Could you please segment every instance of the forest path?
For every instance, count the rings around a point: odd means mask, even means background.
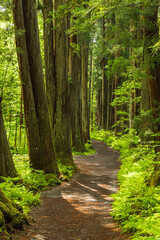
[[[121,235],[121,232],[114,220],[110,215],[112,198],[109,196],[117,191],[117,174],[120,164],[118,160],[119,154],[114,150],[106,146],[104,143],[93,140],[93,146],[96,150],[96,154],[87,156],[76,156],[75,161],[80,171],[71,181],[63,184],[62,185],[43,192],[41,206],[37,208],[34,208],[31,215],[35,218],[35,222],[30,225],[25,227],[24,231],[13,236],[12,240],[42,240],[46,239],[51,240],[125,240],[129,239],[125,235]]]

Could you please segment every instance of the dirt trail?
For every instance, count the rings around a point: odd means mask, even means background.
[[[76,156],[75,161],[80,171],[69,183],[65,183],[60,186],[44,192],[42,196],[42,203],[40,207],[34,208],[31,215],[35,218],[35,222],[30,225],[25,227],[24,231],[16,234],[12,239],[15,240],[42,240],[46,239],[51,240],[125,240],[129,239],[125,235],[121,235],[121,231],[117,226],[113,219],[110,215],[112,198],[109,196],[117,191],[117,182],[116,177],[119,167],[119,160],[118,162],[119,154],[115,151],[107,146],[103,143],[97,141],[93,141],[93,146],[96,150],[96,154],[88,156]]]

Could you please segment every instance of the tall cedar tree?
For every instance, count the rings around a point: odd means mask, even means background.
[[[81,48],[82,67],[82,79],[81,83],[82,93],[82,131],[84,142],[87,143],[87,142],[90,138],[89,126],[88,121],[89,123],[88,116],[89,118],[88,110],[89,112],[88,99],[88,65],[89,47],[89,42],[87,38],[88,38],[88,34],[87,32],[83,34]]]
[[[55,34],[54,38],[55,54],[55,67],[56,85],[57,89],[56,94],[56,111],[55,115],[54,134],[56,154],[61,163],[65,165],[70,165],[75,166],[72,156],[71,137],[71,93],[70,95],[71,87],[71,80],[69,77],[69,36],[65,33],[69,27],[69,21],[67,16],[63,16],[57,17],[57,10],[61,7],[63,7],[66,2],[65,0],[54,1],[54,9],[56,14],[55,19]]]
[[[55,58],[54,39],[53,20],[53,15],[52,17],[53,9],[53,0],[43,0],[43,9],[42,7],[43,15],[43,25],[44,45],[44,55],[45,75],[46,84],[47,102],[48,100],[50,118],[52,131],[53,131],[53,127],[55,123],[56,102],[56,84],[55,65]]]
[[[17,0],[13,0],[13,15],[14,23],[16,30],[15,39],[16,37],[17,54],[18,58],[19,70],[23,91],[24,107],[29,151],[30,160],[33,168],[43,170],[47,173],[54,173],[59,174],[57,163],[55,157],[54,148],[49,119],[45,90],[41,57],[39,39],[37,16],[35,4],[34,0],[28,1]]]
[[[85,147],[82,132],[82,120],[81,101],[81,87],[80,89],[81,83],[81,60],[77,53],[73,50],[75,50],[74,47],[77,46],[78,42],[78,40],[77,35],[70,36],[69,60],[69,71],[71,79],[71,94],[72,112],[72,116],[71,120],[72,126],[72,147],[74,147],[76,151],[82,152],[85,151]]]

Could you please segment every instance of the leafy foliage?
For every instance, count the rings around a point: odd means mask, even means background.
[[[16,204],[20,205],[23,209],[24,213],[26,213],[29,211],[29,207],[38,205],[40,202],[40,190],[44,190],[45,189],[49,186],[53,186],[57,184],[60,184],[60,180],[53,174],[44,174],[44,172],[39,170],[32,169],[29,164],[28,156],[26,155],[14,155],[14,160],[16,168],[18,173],[18,177],[14,178],[2,178],[3,181],[4,182],[0,183],[0,187],[9,199],[10,199]]]
[[[154,170],[154,160],[156,156],[153,146],[141,144],[140,138],[137,135],[135,131],[133,131],[129,134],[124,135],[120,137],[113,137],[110,132],[100,131],[96,134],[94,132],[94,138],[104,141],[116,150],[120,151],[121,155],[121,159],[122,163],[121,168],[118,174],[118,180],[120,185],[120,189],[117,193],[112,195],[114,199],[113,205],[113,209],[112,214],[122,227],[124,232],[132,232],[133,234],[132,239],[136,240],[143,239],[160,239],[160,186],[154,187],[149,186],[148,181],[150,177]]]

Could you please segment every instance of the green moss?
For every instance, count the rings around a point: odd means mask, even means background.
[[[3,214],[5,218],[6,220],[7,218],[7,223],[9,220],[10,222],[12,218],[10,210],[4,203],[0,202],[0,210]]]
[[[15,228],[22,228],[23,224],[26,220],[25,218],[17,208],[15,207],[14,206],[10,200],[6,197],[2,191],[0,191],[0,223],[0,227],[3,226],[5,226],[5,224],[9,223]]]
[[[0,228],[4,228],[3,227],[5,228],[5,221],[3,213],[0,211]]]

